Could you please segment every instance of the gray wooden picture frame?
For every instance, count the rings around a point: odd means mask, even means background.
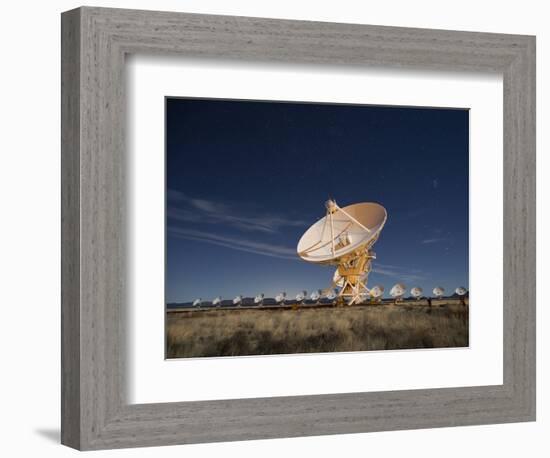
[[[527,36],[328,23],[85,7],[62,13],[62,443],[81,450],[302,436],[527,421],[535,418],[535,37]],[[454,71],[462,70],[501,73],[504,81],[504,300],[503,385],[356,393],[136,405],[127,403],[125,359],[126,249],[125,55],[145,53],[282,62],[402,67]]]

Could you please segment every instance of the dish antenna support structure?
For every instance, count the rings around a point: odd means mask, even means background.
[[[313,224],[302,236],[297,247],[297,252],[301,259],[317,264],[337,266],[337,271],[333,278],[332,288],[338,286],[338,302],[350,305],[360,303],[368,296],[369,292],[367,285],[368,276],[371,270],[371,261],[377,257],[371,248],[377,240],[387,218],[387,213],[384,207],[376,203],[358,203],[341,208],[334,200],[330,199],[325,203],[326,213],[325,217]]]

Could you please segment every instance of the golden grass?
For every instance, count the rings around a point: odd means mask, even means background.
[[[457,347],[468,346],[468,307],[457,304],[449,304],[432,307],[417,305],[393,305],[286,310],[214,310],[190,312],[171,312],[167,314],[167,358],[285,354],[321,352],[339,352],[400,349]]]

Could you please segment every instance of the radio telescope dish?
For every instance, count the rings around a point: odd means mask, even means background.
[[[455,293],[460,296],[464,296],[467,292],[466,288],[462,287],[458,287],[457,289],[456,287]]]
[[[344,285],[344,279],[339,273],[338,268],[337,268],[334,273],[333,276],[333,286],[342,288]]]
[[[396,302],[402,299],[406,291],[406,287],[404,284],[398,283],[393,286],[390,291],[390,295],[394,298]]]
[[[241,295],[237,295],[233,300],[233,305],[241,306],[240,305],[242,304],[243,296]]]
[[[377,285],[370,289],[369,293],[372,298],[377,300],[381,298],[384,292],[384,287],[380,285]]]
[[[338,259],[352,253],[361,247],[373,245],[386,221],[387,216],[385,208],[376,203],[359,203],[340,208],[333,199],[326,202],[327,213],[325,217],[316,222],[304,233],[299,242],[297,248],[298,255],[303,259],[310,262],[338,265]]]
[[[377,285],[372,287],[369,291],[369,296],[370,294],[371,299],[377,302],[381,300],[384,293],[384,287],[380,285]]]
[[[254,304],[259,305],[263,305],[264,295],[263,293],[259,294],[254,298]]]
[[[296,302],[301,303],[307,296],[307,291],[304,290],[296,295],[295,298]]]
[[[342,208],[333,200],[328,200],[325,205],[326,209],[326,216],[313,224],[302,236],[297,245],[297,252],[301,259],[313,263],[338,266],[337,271],[333,277],[333,285],[340,288],[338,295],[347,300],[348,306],[358,302],[369,293],[366,286],[368,275],[371,269],[371,261],[377,257],[371,249],[378,238],[387,218],[386,209],[377,203],[357,203]]]
[[[327,293],[326,299],[333,303],[334,301],[337,297],[338,296],[336,292],[334,291],[333,291],[328,294]]]
[[[422,288],[418,287],[413,287],[411,290],[411,295],[417,300],[419,300],[422,296],[423,292]]]
[[[194,300],[192,305],[195,307],[200,307],[202,303],[202,299],[200,298]]]
[[[458,287],[455,291],[456,294],[459,295],[461,304],[464,306],[466,305],[465,302],[465,296],[467,292],[466,288],[462,287]]]
[[[433,289],[433,293],[436,298],[441,299],[445,291],[443,287],[436,287]]]
[[[312,292],[310,296],[310,300],[314,301],[314,303],[318,303],[319,300],[321,296],[322,292],[321,290],[317,290],[317,291]]]
[[[275,298],[276,303],[279,304],[285,303],[284,302],[286,298],[286,292],[281,292],[283,293],[279,293]]]
[[[212,302],[212,305],[215,306],[220,306],[221,304],[222,299],[221,296],[217,296],[219,297],[214,298]]]

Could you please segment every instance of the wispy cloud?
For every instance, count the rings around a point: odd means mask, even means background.
[[[399,267],[391,265],[376,263],[373,267],[372,271],[378,274],[386,276],[391,277],[396,281],[414,282],[423,280],[426,277],[418,270],[411,270],[403,269]]]
[[[245,238],[235,237],[231,237],[208,232],[182,228],[173,226],[169,226],[168,231],[170,235],[184,239],[196,241],[227,248],[238,251],[253,253],[259,255],[282,259],[299,261],[295,248],[286,246],[254,241]],[[423,280],[425,277],[422,272],[416,269],[409,270],[401,268],[397,266],[379,263],[375,263],[373,267],[372,271],[378,274],[390,277],[395,281],[403,281],[411,283]]]
[[[185,239],[197,241],[224,247],[239,251],[247,252],[276,258],[296,260],[298,259],[295,249],[290,247],[271,244],[263,242],[256,242],[244,238],[230,237],[202,231],[169,226],[168,231],[171,235]]]
[[[443,242],[447,240],[446,238],[429,238],[421,241],[422,244],[431,244],[436,243]]]
[[[248,214],[237,206],[200,198],[193,197],[179,191],[172,190],[168,190],[168,217],[170,220],[191,223],[214,224],[220,224],[243,231],[252,231],[266,233],[275,233],[284,227],[294,227],[307,226],[304,221],[289,218],[278,215],[260,213],[252,215]]]
[[[168,216],[169,220],[168,231],[171,236],[227,248],[237,251],[245,252],[275,258],[299,261],[295,247],[270,243],[264,240],[252,240],[249,234],[245,236],[244,232],[256,232],[258,236],[265,237],[276,233],[285,227],[300,226],[307,227],[307,222],[294,220],[277,215],[259,214],[251,215],[239,206],[191,196],[176,190],[168,190]],[[404,269],[398,266],[375,262],[373,266],[373,272],[389,277],[396,281],[415,282],[424,279],[421,271]],[[232,235],[219,234],[217,230],[229,228],[236,229]],[[199,229],[192,224],[212,225],[212,230]],[[424,243],[434,243],[440,239],[427,239]],[[180,222],[187,223],[184,228],[179,226]]]

